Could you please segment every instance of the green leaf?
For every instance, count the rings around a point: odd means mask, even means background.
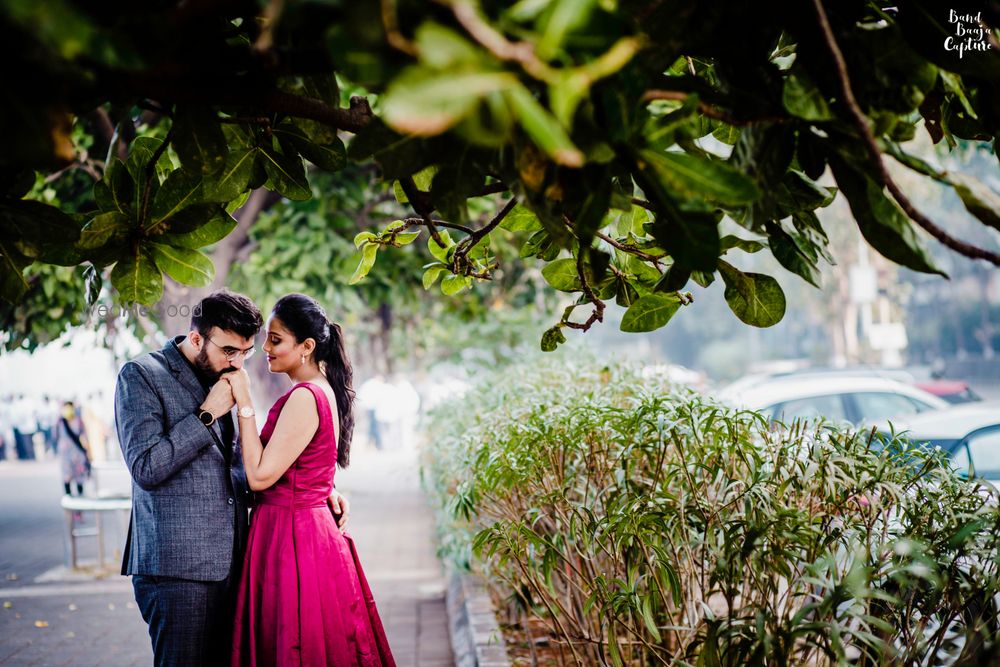
[[[117,210],[123,212],[127,212],[133,203],[135,194],[135,185],[131,176],[123,161],[114,157],[104,172],[103,180],[95,184],[94,190],[95,200],[100,208],[105,211]]]
[[[468,282],[465,276],[451,274],[444,278],[441,285],[441,290],[443,294],[450,296],[460,292],[468,286]]]
[[[428,239],[428,249],[433,257],[444,264],[449,264],[448,252],[451,247],[455,245],[450,236],[447,230],[439,230],[439,236],[446,246],[442,249],[431,235]]]
[[[176,114],[173,129],[173,137],[171,143],[185,169],[206,175],[213,174],[227,165],[229,145],[214,111],[207,107],[182,107]]]
[[[763,328],[772,326],[780,321],[785,313],[786,303],[785,296],[778,282],[770,276],[754,273],[744,273],[727,262],[720,260],[719,268],[726,286],[724,296],[731,309],[741,321],[750,325]]]
[[[712,272],[693,271],[690,278],[697,284],[703,288],[709,287],[715,281],[715,274]]]
[[[555,351],[559,345],[565,343],[566,339],[561,327],[556,325],[544,332],[541,338],[540,346],[542,351],[549,352]]]
[[[712,132],[712,136],[723,143],[732,146],[736,144],[739,139],[742,130],[738,127],[722,123]]]
[[[162,274],[157,268],[150,254],[145,249],[140,249],[132,255],[117,262],[112,270],[111,277],[112,284],[119,293],[124,302],[128,303],[135,302],[146,305],[153,305],[161,298],[163,290],[163,283]]]
[[[354,244],[360,251],[362,245],[377,238],[375,233],[364,231],[358,233],[354,238]]]
[[[563,258],[551,262],[542,269],[542,275],[546,282],[554,288],[560,291],[571,292],[582,290],[582,284],[577,270],[576,259],[572,258]]]
[[[556,57],[564,42],[571,33],[585,25],[588,21],[597,5],[597,0],[558,0],[548,4],[551,8],[542,22],[544,28],[542,34],[535,47],[539,57],[544,60],[550,60]]]
[[[517,204],[500,223],[500,227],[510,232],[527,231],[536,231],[542,229],[542,225],[536,214],[522,204]]]
[[[240,195],[223,206],[224,210],[227,214],[232,215],[245,205],[251,194],[251,190],[246,190]]]
[[[946,176],[968,211],[985,224],[1000,231],[1000,195],[971,175],[955,172],[949,172]]]
[[[78,243],[81,249],[92,250],[104,246],[114,239],[123,239],[129,232],[131,225],[130,219],[123,213],[115,211],[98,215],[86,224],[83,229]]]
[[[84,271],[86,299],[88,305],[92,306],[96,303],[100,295],[101,290],[103,286],[103,278],[102,273],[95,265],[91,264]]]
[[[9,200],[0,200],[0,235],[19,241],[21,251],[28,257],[39,258],[50,246],[76,242],[80,235],[80,225],[71,217],[56,207],[34,200]]]
[[[811,121],[825,121],[834,119],[834,115],[826,98],[820,89],[798,68],[793,68],[792,72],[785,78],[782,101],[786,110],[793,115]]]
[[[157,193],[153,202],[148,219],[143,226],[143,230],[148,233],[156,227],[189,206],[200,202],[203,175],[181,170],[176,170],[169,175]]]
[[[340,102],[340,90],[335,73],[324,72],[316,74],[302,77],[302,81],[304,89],[308,97],[322,101],[330,105],[339,106]]]
[[[813,210],[828,206],[836,198],[837,188],[821,186],[801,172],[793,169],[788,171],[784,176],[778,189],[778,200],[781,207],[781,219],[791,214]]]
[[[761,193],[754,181],[721,160],[713,159],[682,153],[663,153],[647,150],[642,152],[642,158],[648,161],[663,182],[669,185],[672,190],[688,198],[703,197],[723,205],[736,206],[752,203],[760,198]]]
[[[81,234],[81,223],[56,207],[35,200],[0,200],[0,236],[6,236],[13,239],[13,248],[28,259],[48,264],[71,266],[78,264],[83,258],[75,245]]]
[[[622,332],[649,332],[664,327],[680,307],[680,298],[675,294],[661,294],[657,293],[641,297],[628,308],[622,318],[620,328]]]
[[[147,232],[149,236],[156,236],[164,233],[185,234],[196,230],[205,225],[224,210],[220,204],[195,204],[186,207]]]
[[[481,62],[483,52],[457,32],[433,22],[428,21],[421,24],[415,32],[415,41],[421,62],[435,69],[444,70],[453,66],[464,67]]]
[[[16,250],[12,241],[0,236],[0,297],[12,304],[18,303],[28,289],[28,284],[23,275],[24,268],[32,261]]]
[[[227,203],[237,198],[246,191],[253,172],[256,150],[252,148],[230,151],[225,163],[219,173],[205,181],[202,201],[211,202]]]
[[[429,290],[438,279],[443,272],[447,271],[447,267],[441,264],[432,264],[427,268],[423,274],[422,281],[424,289]]]
[[[748,253],[755,253],[763,249],[766,245],[756,240],[743,239],[734,235],[723,236],[720,242],[722,253],[734,248],[738,248]]]
[[[259,153],[262,160],[270,188],[290,200],[303,201],[310,199],[312,194],[302,161],[298,156],[288,156],[278,152],[271,147],[265,146]]]
[[[180,283],[197,287],[205,287],[210,285],[215,276],[215,267],[210,258],[197,250],[158,243],[152,243],[150,246],[153,258],[158,268]]]
[[[352,139],[348,148],[348,155],[351,159],[359,162],[371,156],[379,163],[384,179],[388,181],[395,180],[413,174],[428,164],[431,160],[424,141],[414,135],[401,135],[392,130],[377,117],[371,121]]]
[[[275,136],[281,141],[287,142],[305,158],[322,169],[333,172],[338,171],[345,166],[347,159],[346,149],[342,141],[335,135],[324,143],[318,143],[313,140],[301,129],[291,122],[284,122],[274,129]]]
[[[556,163],[569,167],[577,168],[582,166],[585,160],[583,155],[572,142],[564,129],[559,123],[534,97],[520,82],[514,82],[505,92],[505,97],[523,129],[539,148],[551,157]]]
[[[839,156],[831,155],[829,161],[835,177],[849,203],[851,210],[866,241],[883,256],[898,264],[919,272],[945,274],[935,266],[908,218],[896,202],[889,199],[878,184]]]
[[[230,234],[238,224],[236,220],[226,212],[216,210],[214,216],[205,224],[192,231],[185,233],[168,233],[159,237],[161,242],[169,245],[192,249],[196,249],[208,246],[221,240]]]
[[[796,240],[784,229],[780,223],[769,222],[764,226],[768,234],[769,244],[772,254],[784,268],[798,275],[814,286],[820,287],[820,279],[815,256],[811,257],[802,250]]]
[[[126,168],[137,188],[141,188],[146,179],[145,168],[162,143],[161,139],[145,136],[138,136],[129,145],[129,152],[125,162]]]
[[[401,133],[419,136],[431,136],[439,134],[453,127],[475,110],[481,98],[493,92],[504,90],[518,84],[516,78],[509,73],[480,71],[453,71],[440,72],[421,65],[409,67],[393,80],[381,98],[382,116],[387,124]]]
[[[420,236],[420,231],[414,232],[400,233],[395,236],[395,245],[400,246],[408,245],[414,241]]]
[[[349,280],[348,284],[353,285],[358,283],[365,278],[372,268],[375,262],[376,256],[379,246],[373,243],[365,243],[361,249],[362,257],[357,268]]]

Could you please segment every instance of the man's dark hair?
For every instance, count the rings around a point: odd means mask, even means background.
[[[203,336],[207,336],[214,326],[224,331],[232,331],[245,338],[252,338],[258,333],[263,324],[261,313],[254,303],[246,296],[223,289],[212,293],[200,301],[192,310],[191,329],[196,330]]]

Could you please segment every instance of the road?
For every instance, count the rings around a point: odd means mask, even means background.
[[[57,463],[0,461],[0,664],[5,667],[26,666],[119,667],[150,665],[152,658],[147,631],[134,602],[130,582],[109,568],[102,572],[91,568],[81,575],[65,569],[64,518],[59,503],[62,493]],[[450,667],[454,664],[448,636],[442,567],[435,554],[433,519],[418,485],[416,456],[413,452],[379,453],[359,451],[354,454],[351,468],[337,473],[337,486],[353,502],[350,528],[372,588],[396,659],[400,667]],[[93,538],[81,540],[81,559],[96,562],[96,545]],[[124,538],[112,535],[108,539],[109,560]]]

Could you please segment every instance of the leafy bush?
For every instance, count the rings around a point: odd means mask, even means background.
[[[998,657],[997,593],[1000,522],[996,489],[956,476],[939,453],[909,446],[902,440],[873,444],[871,436],[808,423],[776,428],[755,413],[732,411],[627,366],[602,367],[591,362],[568,369],[555,363],[531,363],[501,372],[483,387],[433,415],[424,478],[440,511],[442,551],[457,566],[477,566],[508,600],[509,623],[541,618],[568,661],[583,665],[983,664]]]

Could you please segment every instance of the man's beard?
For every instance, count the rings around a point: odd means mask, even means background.
[[[194,364],[202,378],[214,384],[218,381],[222,374],[235,371],[235,367],[229,366],[220,371],[214,370],[208,359],[207,344],[200,351],[195,359]]]

